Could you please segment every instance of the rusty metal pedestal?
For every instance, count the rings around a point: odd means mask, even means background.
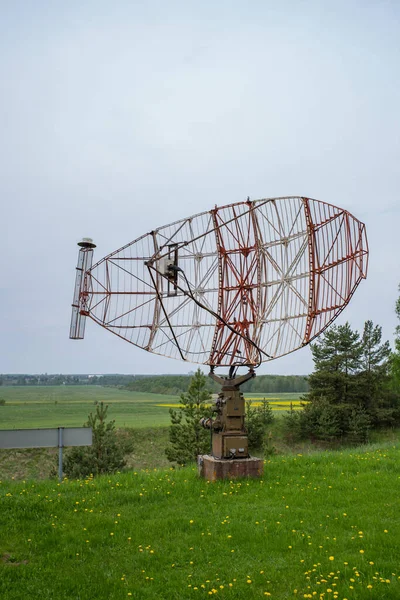
[[[210,481],[221,479],[231,479],[241,477],[261,477],[263,473],[264,460],[249,456],[248,449],[248,440],[245,425],[245,402],[243,394],[239,391],[242,384],[256,375],[252,369],[247,374],[239,377],[222,377],[215,375],[212,369],[209,376],[223,387],[216,400],[212,411],[216,414],[215,418],[201,419],[202,426],[211,431],[212,439],[212,455],[202,455],[198,457],[198,463],[199,475]]]

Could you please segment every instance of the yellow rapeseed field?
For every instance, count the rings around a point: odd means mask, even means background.
[[[290,410],[291,407],[296,410],[302,408],[304,402],[297,399],[291,400],[281,400],[277,399],[268,399],[268,401],[271,406],[272,410]],[[262,406],[262,402],[263,398],[245,398],[246,401],[250,400],[253,407],[258,407]],[[160,403],[154,406],[160,407],[173,408],[178,408],[182,405],[179,403]],[[209,402],[206,406],[212,406]]]

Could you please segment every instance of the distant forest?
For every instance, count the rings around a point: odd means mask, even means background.
[[[270,375],[260,375],[241,386],[241,391],[249,393],[287,393],[308,392],[308,387],[307,378],[303,376],[292,375],[288,376]],[[188,375],[164,375],[160,376],[152,376],[141,378],[136,378],[125,387],[132,391],[178,395],[182,393],[187,392],[191,377]],[[220,392],[220,386],[209,378],[208,383],[208,388],[213,392]]]
[[[119,387],[133,391],[152,393],[178,395],[187,391],[191,377],[191,375],[120,375],[116,374],[108,375],[77,375],[49,374],[34,375],[26,374],[5,374],[0,376],[0,385],[8,386],[13,385],[22,386],[85,385],[95,385]],[[289,375],[285,376],[275,375],[260,375],[241,386],[243,391],[249,393],[300,393],[308,391],[308,385],[306,376]],[[219,392],[219,386],[209,378],[208,385],[211,392]]]
[[[106,375],[74,374],[46,374],[4,374],[0,375],[0,385],[9,386],[36,386],[75,385],[83,385],[124,386],[134,379],[135,375],[122,375],[118,374]]]

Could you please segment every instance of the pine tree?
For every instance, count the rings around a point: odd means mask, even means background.
[[[269,401],[264,397],[261,402],[261,407],[260,405],[259,410],[261,417],[262,422],[264,426],[271,424],[274,420],[274,416],[272,408]]]
[[[284,434],[287,440],[292,443],[297,441],[306,436],[302,429],[301,416],[300,411],[294,409],[291,404],[290,410],[285,413],[282,420],[283,424]]]
[[[379,325],[375,326],[371,320],[365,322],[361,341],[362,349],[361,366],[361,371],[357,380],[360,404],[366,408],[376,405],[379,401],[383,401],[383,397],[388,383],[389,360],[391,352],[389,342],[381,343],[382,339],[382,329]]]
[[[207,388],[206,378],[199,368],[191,380],[187,393],[181,394],[180,399],[181,406],[176,410],[170,408],[171,424],[169,431],[169,445],[165,450],[168,460],[183,465],[197,460],[197,455],[208,453],[210,448],[210,432],[204,429],[200,424],[201,418],[210,416],[210,410],[206,404],[211,400],[211,394]]]
[[[302,437],[315,437],[319,439],[331,439],[344,435],[355,441],[363,441],[367,438],[369,427],[377,427],[397,422],[400,418],[400,412],[395,395],[389,388],[390,347],[388,342],[382,342],[382,329],[370,320],[365,322],[362,336],[356,331],[352,331],[349,325],[331,327],[312,347],[315,369],[309,379],[310,391],[306,397],[310,402],[302,412],[300,420],[300,429]],[[400,317],[400,300],[396,308]],[[400,348],[400,326],[398,332]]]
[[[361,406],[357,407],[353,407],[349,416],[347,427],[347,432],[348,437],[352,442],[356,444],[360,443],[364,443],[368,441],[368,437],[369,431],[371,427],[371,419],[367,411]]]
[[[356,394],[355,382],[352,376],[358,371],[361,361],[362,350],[359,333],[351,330],[349,323],[344,325],[333,326],[326,331],[317,342],[311,345],[312,352],[315,366],[315,370],[309,378],[310,389],[307,399],[311,400],[323,398],[330,403],[336,404],[354,402]]]
[[[107,473],[113,473],[122,468],[126,463],[124,459],[125,454],[133,450],[130,445],[117,439],[114,420],[107,422],[108,405],[104,406],[103,402],[96,404],[96,414],[90,413],[84,427],[92,427],[92,446],[72,448],[65,457],[63,464],[63,470],[68,477],[74,478],[78,478]]]
[[[253,408],[251,399],[245,402],[245,423],[248,439],[248,444],[251,449],[257,449],[262,447],[265,431],[265,426],[263,420],[263,415],[258,406]]]
[[[395,333],[395,338],[394,343],[395,347],[395,351],[392,353],[390,363],[390,369],[393,387],[395,392],[400,392],[400,324],[396,326]],[[400,297],[396,301],[395,308],[396,316],[400,322]],[[400,285],[399,290],[400,292]]]

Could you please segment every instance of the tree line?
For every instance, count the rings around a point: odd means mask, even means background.
[[[45,374],[4,374],[0,375],[0,385],[9,386],[47,386],[70,385],[107,385],[114,386],[125,385],[133,379],[134,375],[101,375],[79,374]]]
[[[241,388],[243,392],[264,394],[273,393],[295,393],[308,392],[308,384],[306,376],[290,375],[285,376],[275,375],[260,375],[255,378],[247,382]],[[136,378],[127,385],[126,389],[132,391],[164,394],[179,395],[187,393],[191,382],[191,375],[161,375],[159,376],[150,376],[143,378]],[[212,380],[207,378],[207,387],[211,393],[219,393],[220,387]]]

